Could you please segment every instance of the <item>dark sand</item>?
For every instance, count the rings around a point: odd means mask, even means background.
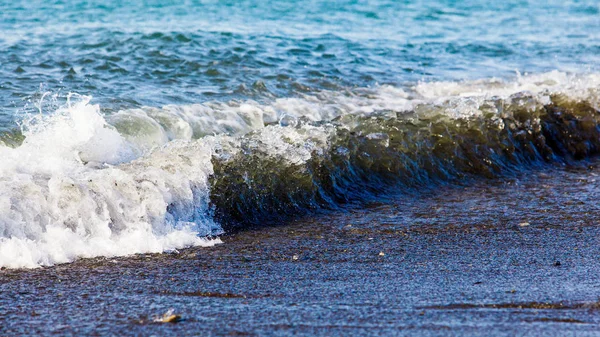
[[[0,271],[0,335],[120,335],[161,336],[222,335],[235,336],[258,335],[420,335],[537,336],[600,335],[600,220],[598,168],[587,167],[575,169],[557,168],[525,174],[519,178],[470,183],[466,186],[449,186],[345,212],[313,216],[279,225],[245,230],[223,237],[224,244],[211,248],[187,249],[175,254],[147,255],[110,259],[88,259],[49,268]],[[164,313],[171,308],[184,319],[177,323],[152,323],[153,317]]]

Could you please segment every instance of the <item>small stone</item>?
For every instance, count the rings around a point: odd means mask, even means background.
[[[172,314],[174,315],[164,316],[163,317],[161,321],[163,323],[175,323],[180,321],[181,320],[181,316],[180,315],[176,315]]]
[[[154,319],[154,322],[161,323],[176,323],[182,320],[182,316],[172,313],[175,311],[172,309],[170,309],[163,315]]]

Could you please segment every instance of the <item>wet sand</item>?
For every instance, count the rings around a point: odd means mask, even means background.
[[[351,335],[498,336],[531,335],[582,336],[599,334],[600,312],[600,204],[600,169],[593,165],[577,168],[553,168],[524,174],[516,178],[470,182],[462,186],[443,186],[427,191],[392,198],[347,211],[314,215],[274,226],[268,225],[236,232],[222,238],[224,244],[211,248],[193,248],[170,254],[80,260],[74,263],[32,270],[0,270],[0,335],[76,335],[205,336],[303,335],[344,336]],[[154,323],[153,319],[171,309],[183,319],[177,323]]]

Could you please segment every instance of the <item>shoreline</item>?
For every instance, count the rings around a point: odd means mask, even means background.
[[[416,197],[401,197],[394,202],[375,203],[345,212],[310,216],[281,225],[237,231],[222,238],[224,243],[211,248],[190,248],[169,254],[142,254],[128,257],[86,259],[67,264],[30,270],[0,270],[1,335],[151,335],[402,335],[590,335],[596,332],[599,282],[593,277],[600,269],[598,237],[600,233],[595,202],[600,181],[595,181],[600,169],[592,166],[529,172],[518,178],[479,181],[467,186],[445,186]],[[170,308],[183,319],[177,323],[154,323],[153,319],[166,313]]]

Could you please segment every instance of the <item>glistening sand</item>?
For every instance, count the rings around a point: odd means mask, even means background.
[[[599,281],[595,276],[600,269],[600,254],[597,198],[600,170],[594,161],[574,167],[560,167],[530,172],[508,179],[477,180],[460,185],[442,186],[416,195],[393,198],[345,213],[330,213],[272,226],[248,229],[223,237],[224,244],[209,248],[189,248],[173,254],[145,255],[113,259],[83,259],[70,264],[31,270],[0,270],[0,333],[4,335],[191,335],[313,335],[342,336],[347,335],[504,336],[584,336],[597,334]],[[171,307],[185,319],[178,323],[152,323],[153,316],[165,313]]]

